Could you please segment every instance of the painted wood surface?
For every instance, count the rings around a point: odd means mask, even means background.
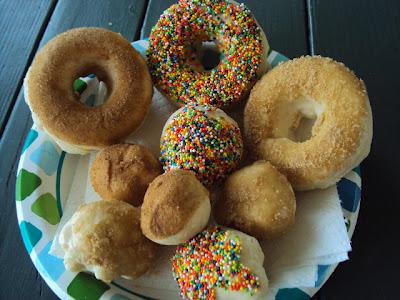
[[[374,118],[374,135],[371,153],[361,166],[363,180],[361,210],[352,243],[353,250],[350,254],[350,260],[340,265],[321,291],[321,299],[399,299],[397,282],[400,259],[398,253],[400,249],[399,236],[400,221],[397,215],[400,208],[400,204],[398,195],[400,160],[398,155],[400,122],[400,103],[398,95],[400,84],[400,2],[395,0],[375,1],[356,0],[350,1],[323,1],[313,0],[310,7],[312,12],[313,46],[315,53],[333,58],[346,64],[366,83]]]
[[[35,269],[22,243],[18,227],[15,210],[15,178],[19,154],[25,136],[32,124],[29,110],[24,101],[22,90],[19,89],[14,107],[10,115],[0,142],[0,187],[2,191],[0,217],[0,260],[1,264],[0,273],[0,299],[57,299]],[[40,39],[40,47],[55,35],[73,27],[90,26],[97,26],[111,29],[120,33],[130,40],[134,40],[139,34],[147,4],[146,1],[125,0],[115,1],[106,1],[87,0],[83,1],[59,1],[56,6],[43,35]],[[32,12],[21,7],[19,11],[8,11],[14,15],[15,19],[19,13],[27,15]],[[29,30],[30,23],[22,23],[20,28],[14,28],[16,36],[18,31]],[[21,72],[21,79],[25,76]]]
[[[345,63],[366,81],[374,115],[374,140],[371,154],[362,165],[363,181],[363,199],[360,216],[353,240],[353,250],[351,260],[341,265],[314,299],[397,299],[397,269],[400,265],[398,237],[399,219],[396,214],[400,207],[396,187],[399,177],[400,160],[396,152],[399,145],[400,118],[396,117],[400,110],[400,103],[396,93],[400,83],[397,72],[400,68],[400,2],[395,0],[376,1],[372,0],[284,0],[274,0],[262,1],[244,1],[254,14],[266,33],[272,48],[292,57],[313,53],[331,57]],[[14,191],[15,187],[15,176],[20,150],[27,131],[32,125],[29,111],[24,101],[21,90],[22,80],[37,48],[59,33],[73,27],[88,26],[100,26],[119,32],[130,40],[148,36],[162,11],[176,1],[148,0],[139,1],[131,0],[113,1],[109,0],[9,1],[0,0],[0,46],[0,136],[0,189],[2,193],[0,200],[0,299],[57,299],[35,270],[22,244],[15,213]]]
[[[0,27],[1,31],[0,36],[0,109],[0,137],[1,137],[5,124],[15,102],[20,86],[21,80],[28,66],[37,47],[43,32],[46,28],[48,20],[52,13],[55,5],[55,0],[26,1],[22,0],[14,1],[0,1]]]

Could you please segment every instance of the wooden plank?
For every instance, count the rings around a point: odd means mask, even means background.
[[[398,171],[400,167],[398,131],[400,127],[398,90],[400,85],[399,71],[400,67],[400,2],[395,0],[380,1],[368,0],[360,0],[348,1],[344,0],[326,1],[311,0],[310,6],[314,53],[330,57],[343,62],[366,82],[374,118],[374,137],[371,154],[362,165],[362,178],[363,182],[361,210],[352,245],[353,249],[350,261],[340,265],[337,270],[321,291],[321,299],[398,299],[397,270],[400,264],[398,236],[400,203],[398,199]]]
[[[48,18],[54,8],[55,0],[27,1],[21,0],[15,1],[0,1],[0,26],[1,30],[0,41],[0,118],[0,137],[19,90],[22,77],[23,76],[38,43],[37,36],[41,36],[41,33],[47,24]]]
[[[17,224],[15,209],[15,179],[20,150],[25,136],[32,124],[29,110],[24,102],[23,94],[20,90],[14,107],[0,143],[0,189],[2,193],[2,201],[0,213],[0,262],[1,266],[0,277],[1,286],[0,291],[0,299],[56,299],[56,297],[35,270],[21,242],[21,238]],[[125,0],[115,1],[91,1],[61,1],[57,4],[40,44],[42,45],[57,34],[70,28],[82,26],[96,26],[108,28],[120,33],[131,41],[139,35],[144,13],[147,5],[146,1]]]
[[[306,23],[306,9],[303,1],[297,0],[284,1],[278,0],[261,1],[257,0],[248,0],[246,1],[238,1],[244,3],[250,9],[265,32],[270,44],[271,48],[284,54],[289,57],[296,57],[308,53]],[[141,38],[148,37],[152,28],[156,23],[163,11],[177,1],[171,0],[164,1],[156,0],[150,0],[143,26],[141,32]]]

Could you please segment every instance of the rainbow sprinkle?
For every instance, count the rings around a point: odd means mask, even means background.
[[[260,287],[259,278],[240,262],[241,245],[238,236],[232,239],[228,238],[230,232],[218,226],[210,227],[199,234],[194,238],[186,243],[178,246],[175,254],[172,260],[172,270],[174,278],[180,288],[180,294],[183,299],[215,299],[215,292],[214,287],[223,288],[227,290],[238,291],[245,291],[253,295],[257,292]]]
[[[161,154],[160,161],[164,166],[164,170],[168,171],[172,169],[183,169],[195,171],[198,179],[208,186],[222,179],[228,174],[236,168],[241,158],[243,148],[243,144],[239,128],[222,116],[215,117],[210,117],[208,112],[192,105],[187,105],[179,110],[171,120],[166,125],[160,141]]]
[[[155,83],[161,91],[168,95],[170,99],[181,104],[194,103],[210,106],[220,107],[239,101],[249,90],[256,80],[257,76],[257,71],[262,61],[263,51],[261,36],[261,31],[250,11],[243,4],[237,5],[225,0],[181,0],[178,4],[174,4],[163,13],[158,22],[151,32],[147,54],[149,69]],[[194,54],[195,45],[204,41],[214,41],[220,50],[222,58],[220,64],[215,68],[209,71],[199,71],[198,67],[200,63]]]

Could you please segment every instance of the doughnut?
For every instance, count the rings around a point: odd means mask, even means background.
[[[146,63],[139,53],[119,34],[100,28],[78,28],[69,30],[57,36],[47,43],[37,54],[26,76],[24,85],[25,99],[31,111],[34,120],[64,151],[75,154],[85,154],[92,150],[96,150],[119,142],[140,126],[149,108],[153,92],[151,78]],[[108,95],[106,102],[100,106],[90,107],[80,102],[72,87],[74,80],[89,74],[94,74],[107,85]]]
[[[211,207],[208,190],[199,182],[193,172],[184,170],[175,170],[163,174],[157,177],[150,185],[146,192],[143,204],[141,210],[141,228],[144,235],[149,239],[157,243],[165,245],[176,245],[186,241],[194,236],[206,227],[210,216]]]
[[[252,90],[244,112],[244,134],[251,155],[256,159],[263,159],[271,162],[281,172],[286,175],[295,190],[301,191],[328,187],[334,184],[353,168],[357,166],[369,153],[372,137],[372,115],[367,92],[364,83],[359,79],[344,65],[331,59],[318,56],[305,56],[280,64],[261,78]]]
[[[246,300],[265,299],[268,289],[268,280],[263,265],[264,255],[259,243],[255,238],[241,232],[216,226],[208,227],[208,228],[186,243],[178,246],[175,254],[172,260],[173,276],[180,289],[180,294],[183,299],[200,299],[233,300],[237,299]]]
[[[90,168],[90,180],[95,191],[104,199],[125,201],[135,206],[141,205],[146,191],[149,184],[161,173],[162,169],[158,159],[144,146],[136,144],[118,144],[105,148],[98,152]]]
[[[221,0],[182,0],[167,9],[153,28],[149,38],[149,46],[147,54],[149,69],[155,85],[167,98],[181,106],[188,103],[219,107],[227,106],[238,101],[247,96],[254,83],[267,69],[266,59],[269,48],[266,36],[252,15],[248,8],[233,1]],[[203,43],[214,42],[219,51],[221,59],[219,64],[211,70],[205,70],[196,54]]]
[[[109,282],[121,276],[128,279],[137,278],[148,270],[153,264],[153,262],[156,258],[157,245],[145,238],[140,229],[140,209],[132,206],[122,201],[117,201],[101,200],[82,205],[78,209],[69,221],[65,224],[60,233],[59,240],[60,244],[64,251],[64,264],[67,269],[74,272],[85,271],[92,272],[99,279],[105,282]]]
[[[224,185],[222,198],[217,201],[214,208],[215,221],[219,224],[234,228],[260,239],[270,239],[281,235],[289,229],[294,224],[295,218],[296,205],[295,196],[291,186],[286,177],[279,172],[269,162],[261,161],[257,161],[251,165],[243,168],[235,172],[227,178]]]
[[[239,127],[236,122],[220,109],[208,110],[203,106],[187,105],[178,110],[170,116],[165,125],[162,133],[160,145],[161,151],[161,160],[165,171],[176,169],[184,169],[194,171],[201,182],[207,186],[209,186],[219,181],[236,168],[241,158],[243,150],[243,144]]]

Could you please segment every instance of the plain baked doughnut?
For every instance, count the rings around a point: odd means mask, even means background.
[[[144,146],[137,144],[117,144],[103,149],[97,154],[90,168],[90,179],[94,189],[103,199],[124,201],[136,206],[141,205],[148,186],[161,172],[162,168],[157,158]]]
[[[250,235],[262,239],[268,239],[276,237],[283,234],[294,224],[295,218],[296,205],[295,196],[291,186],[286,177],[279,172],[268,162],[262,161],[258,161],[250,165],[245,167],[231,174],[225,182],[223,190],[223,197],[216,202],[214,213],[217,223],[226,226],[237,229]]]
[[[79,208],[68,222],[63,227],[59,237],[60,244],[65,252],[64,259],[64,263],[67,269],[74,272],[85,271],[93,272],[96,278],[109,282],[121,276],[129,279],[138,277],[147,271],[154,263],[158,247],[156,244],[145,238],[140,229],[140,209],[121,201],[117,201],[101,200],[82,205]]]
[[[174,170],[159,176],[152,182],[146,192],[143,204],[141,210],[141,227],[144,234],[149,239],[160,244],[169,245],[175,245],[182,243],[191,238],[202,230],[207,224],[209,219],[211,208],[208,190],[199,182],[193,172],[182,170]]]
[[[369,154],[372,137],[372,115],[367,93],[364,83],[342,64],[331,59],[317,56],[306,56],[282,63],[263,76],[252,90],[244,114],[244,134],[250,151],[256,159],[264,159],[269,161],[286,175],[295,190],[307,190],[331,186],[358,164]]]
[[[57,36],[51,40],[39,51],[34,60],[25,80],[25,99],[32,112],[33,118],[59,145],[63,150],[70,153],[85,154],[90,150],[99,149],[117,143],[138,128],[142,122],[149,108],[153,92],[151,78],[145,61],[129,42],[120,35],[109,30],[98,28],[79,28],[69,30]],[[74,80],[89,74],[94,74],[107,85],[108,96],[104,104],[94,107],[90,107],[80,102],[72,87]]]

